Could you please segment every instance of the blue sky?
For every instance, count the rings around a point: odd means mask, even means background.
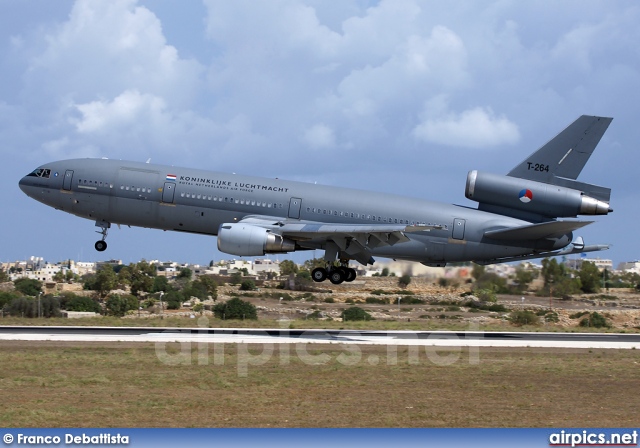
[[[634,1],[565,1],[561,2],[485,1],[438,2],[415,0],[322,2],[318,0],[229,1],[211,0],[183,2],[160,0],[71,1],[1,0],[0,5],[0,151],[5,175],[1,176],[3,218],[0,222],[0,260],[7,262],[39,255],[52,262],[69,258],[90,261],[110,257],[130,262],[145,258],[201,263],[230,257],[216,252],[215,238],[131,228],[111,229],[108,252],[97,254],[92,247],[97,237],[93,223],[50,209],[26,197],[16,186],[20,177],[46,161],[76,157],[104,157],[180,165],[383,191],[450,203],[476,206],[464,198],[465,176],[471,168],[504,174],[581,114],[611,116],[615,118],[579,180],[611,187],[613,212],[580,232],[587,244],[612,243],[614,248],[599,255],[617,262],[640,259],[640,243],[635,235],[640,198],[636,184],[640,135],[640,6]]]

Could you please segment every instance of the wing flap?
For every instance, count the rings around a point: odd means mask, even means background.
[[[592,223],[594,221],[552,221],[543,223],[522,226],[520,227],[486,231],[484,234],[487,238],[498,240],[536,240],[546,238],[550,238],[559,237]]]
[[[410,241],[406,234],[415,232],[426,231],[444,228],[439,225],[408,225],[386,224],[338,224],[284,219],[276,217],[254,216],[246,216],[241,222],[269,229],[273,232],[298,242],[303,245],[305,241],[313,240],[314,244],[321,244],[330,242],[336,244],[339,250],[344,253],[364,264],[372,263],[370,250],[380,246],[391,246],[398,243]]]

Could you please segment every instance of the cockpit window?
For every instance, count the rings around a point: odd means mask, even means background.
[[[27,176],[33,177],[48,178],[50,178],[51,170],[49,169],[44,169],[40,168],[35,170]]]

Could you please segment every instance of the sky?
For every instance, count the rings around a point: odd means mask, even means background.
[[[233,258],[217,251],[215,237],[114,226],[109,232],[107,252],[95,252],[95,223],[44,206],[24,195],[18,187],[19,178],[48,161],[79,157],[104,157],[192,167],[379,191],[476,207],[463,196],[467,172],[474,169],[504,174],[582,114],[606,116],[615,118],[578,180],[612,188],[611,213],[578,232],[588,244],[613,244],[611,249],[596,255],[618,262],[640,259],[640,242],[635,233],[640,212],[637,180],[640,102],[640,5],[637,1],[568,0],[561,2],[510,1],[344,0],[333,2],[314,0],[229,1],[97,0],[0,0],[0,133],[1,187],[0,261],[15,261],[37,256],[49,261],[120,259],[129,264],[143,258],[198,263]]]

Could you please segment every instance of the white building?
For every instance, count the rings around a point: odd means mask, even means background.
[[[640,273],[640,261],[632,261],[628,262],[623,262],[619,263],[618,268],[618,270],[627,272]]]

